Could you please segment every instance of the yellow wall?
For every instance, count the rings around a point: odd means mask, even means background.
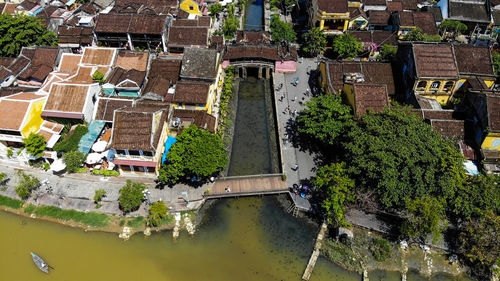
[[[199,8],[198,3],[192,0],[184,0],[184,1],[180,3],[179,8],[189,13],[194,14],[201,15],[201,13],[199,10]],[[192,8],[194,9],[191,9]]]
[[[440,104],[444,105],[448,104],[449,100],[452,95],[456,90],[458,83],[458,81],[450,80],[426,79],[422,79],[415,81],[414,90],[416,95],[418,95],[437,100]],[[434,82],[439,82],[441,83],[437,91],[435,90],[431,90],[431,84]],[[448,91],[445,90],[444,87],[447,82],[454,82],[453,87]],[[427,83],[426,87],[423,89],[417,87],[420,81],[426,81]]]
[[[38,101],[33,102],[29,108],[28,109],[27,115],[25,117],[25,125],[22,129],[21,132],[24,138],[28,137],[30,133],[34,133],[38,131],[40,127],[44,120],[41,118],[42,109],[46,100],[47,99],[43,99]]]
[[[353,19],[348,22],[348,28],[351,29],[352,29],[355,24],[355,20],[358,19],[363,19],[364,23],[359,26],[356,26],[356,29],[366,29],[367,25],[368,25],[368,21],[361,17],[359,17],[354,19]]]
[[[345,101],[352,107],[354,113],[355,115],[356,110],[355,106],[354,89],[353,85],[351,84],[344,84],[342,91],[346,99]]]
[[[322,62],[319,64],[319,68],[320,76],[324,78],[321,78],[324,80],[320,81],[319,81],[321,85],[321,88],[326,92],[330,94],[332,94],[333,93],[329,93],[328,90],[327,82],[328,78],[326,68],[326,63]],[[318,79],[320,79],[319,77]]]
[[[481,146],[482,149],[487,150],[500,151],[500,145],[494,146],[493,145],[495,141],[500,142],[500,133],[489,133],[483,142]]]

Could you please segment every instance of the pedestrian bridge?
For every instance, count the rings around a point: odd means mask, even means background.
[[[217,180],[209,193],[203,195],[206,199],[216,198],[234,197],[273,194],[286,193],[288,189],[285,181],[282,180],[281,174],[271,174],[267,175],[257,175],[243,176],[225,177]]]

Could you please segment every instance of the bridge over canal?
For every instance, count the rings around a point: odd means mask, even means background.
[[[280,174],[270,174],[268,175],[259,175],[241,176],[227,177],[217,180],[212,188],[211,187],[210,193],[204,195],[205,198],[210,199],[214,198],[235,197],[244,196],[261,195],[274,194],[287,193],[288,189],[285,181],[283,181]]]

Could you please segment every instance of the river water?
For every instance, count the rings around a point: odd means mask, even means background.
[[[263,23],[264,23],[263,19],[264,13],[263,0],[249,0],[246,5],[245,22],[244,30],[247,31],[258,31],[263,30]]]

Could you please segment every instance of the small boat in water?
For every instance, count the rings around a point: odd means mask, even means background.
[[[49,265],[41,258],[37,255],[32,252],[31,251],[31,256],[33,260],[33,261],[38,268],[42,271],[46,273],[50,272],[49,271]]]

